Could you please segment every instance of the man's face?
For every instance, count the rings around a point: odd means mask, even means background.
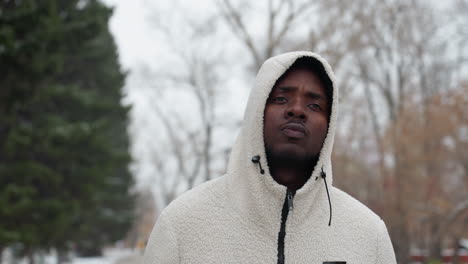
[[[300,162],[306,162],[318,158],[324,140],[327,134],[330,108],[328,104],[327,95],[324,88],[316,74],[306,69],[293,69],[273,87],[266,104],[264,114],[264,137],[266,150],[269,155],[274,156],[275,160],[281,159]]]

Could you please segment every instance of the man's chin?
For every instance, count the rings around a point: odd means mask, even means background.
[[[266,152],[269,163],[271,162],[275,162],[291,164],[302,164],[310,162],[313,158],[300,151],[294,150],[295,149],[273,150],[268,150],[267,148]]]

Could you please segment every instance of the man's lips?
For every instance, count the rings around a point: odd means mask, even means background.
[[[303,124],[294,122],[289,122],[291,123],[288,123],[281,128],[281,131],[287,136],[291,138],[295,138],[299,139],[305,137],[306,132],[305,128]]]

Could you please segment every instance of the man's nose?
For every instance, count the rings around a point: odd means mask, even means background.
[[[299,99],[295,99],[297,100],[294,100],[289,103],[287,108],[285,112],[287,116],[286,115],[287,118],[296,117],[302,119],[306,119],[306,116],[305,111],[306,111],[305,107],[303,100]]]

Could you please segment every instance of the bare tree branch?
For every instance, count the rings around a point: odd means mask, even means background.
[[[229,0],[219,0],[217,2],[222,11],[222,13],[228,23],[231,27],[233,31],[243,42],[248,48],[251,54],[254,59],[255,65],[261,65],[262,59],[259,54],[253,42],[251,35],[249,34],[240,14],[239,11],[234,8]]]

